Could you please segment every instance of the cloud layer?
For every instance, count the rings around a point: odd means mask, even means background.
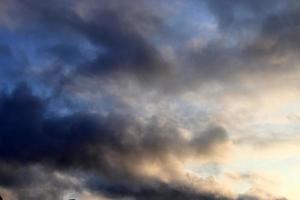
[[[257,148],[257,143],[275,147],[282,141],[293,141],[298,124],[280,116],[294,114],[299,85],[298,81],[300,5],[297,1],[258,0],[192,0],[184,1],[158,0],[150,1],[127,0],[121,1],[111,0],[59,1],[43,2],[36,0],[0,0],[0,82],[1,86],[0,105],[0,193],[8,199],[63,199],[66,192],[73,191],[88,198],[131,199],[205,199],[209,200],[224,199],[250,200],[255,199],[273,199],[286,195],[286,190],[277,194],[274,189],[243,186],[235,187],[228,183],[246,180],[223,175],[225,170],[236,170],[238,175],[246,167],[240,162],[243,153],[251,159],[248,148]]]

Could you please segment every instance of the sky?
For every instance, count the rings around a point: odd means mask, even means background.
[[[0,195],[6,200],[67,200],[72,198],[81,200],[300,200],[300,170],[300,81],[300,2],[296,0],[86,0],[0,0]]]

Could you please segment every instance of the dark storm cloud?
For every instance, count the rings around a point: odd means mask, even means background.
[[[75,190],[80,191],[79,185],[75,183],[70,179],[59,175],[52,170],[39,166],[31,166],[23,165],[23,166],[12,164],[5,163],[1,162],[0,167],[0,179],[1,187],[9,189],[13,194],[16,198],[24,200],[33,200],[44,199],[46,200],[61,199],[61,198],[65,191],[71,190]],[[3,195],[3,199],[10,199],[10,198]]]
[[[114,10],[112,11],[105,11],[96,15],[92,22],[83,22],[77,21],[74,25],[79,31],[102,48],[103,48],[103,52],[100,53],[94,61],[85,64],[79,67],[79,72],[85,73],[88,75],[97,75],[104,76],[113,73],[128,73],[132,74],[141,81],[145,81],[155,79],[168,72],[168,64],[164,60],[156,48],[141,32],[136,24],[143,24],[146,26],[160,26],[158,19],[153,16],[138,18],[140,15],[130,17],[138,17],[135,19],[127,19],[124,12],[118,10]]]
[[[11,7],[16,7],[15,11],[17,14],[16,19],[25,20],[24,24],[31,22],[29,26],[45,26],[45,29],[51,32],[60,32],[63,34],[74,34],[81,35],[90,41],[100,49],[102,49],[95,60],[86,63],[78,67],[78,73],[83,73],[89,75],[98,75],[102,76],[116,72],[127,72],[135,75],[137,79],[144,80],[152,79],[167,72],[168,65],[163,59],[156,48],[146,37],[142,32],[148,30],[155,29],[161,26],[160,18],[147,12],[141,13],[145,11],[143,3],[136,1],[137,4],[141,6],[141,11],[137,12],[130,8],[130,4],[124,7],[103,1],[97,2],[97,7],[101,8],[103,4],[114,5],[109,9],[103,9],[93,14],[91,19],[84,19],[74,10],[70,3],[65,2],[59,3],[55,1],[45,4],[38,1],[28,1],[15,1]],[[52,47],[49,52],[65,60],[72,51],[80,56],[77,52],[74,52],[76,48],[69,48],[65,46]],[[79,57],[72,54],[75,60]],[[121,5],[127,5],[122,3]]]
[[[50,168],[64,170],[72,170],[77,169],[85,171],[91,170],[102,176],[106,177],[110,180],[134,180],[141,175],[135,174],[139,164],[149,161],[154,161],[167,166],[168,158],[169,155],[175,155],[179,158],[192,154],[205,156],[213,153],[225,143],[229,141],[226,131],[222,127],[214,126],[206,130],[202,131],[190,141],[185,140],[180,134],[177,128],[171,124],[165,124],[159,125],[159,121],[155,120],[151,123],[147,125],[143,125],[133,118],[129,116],[120,116],[112,114],[106,117],[98,115],[86,113],[76,113],[68,116],[60,117],[47,113],[47,101],[33,95],[30,89],[24,84],[18,87],[9,94],[4,92],[0,99],[0,158],[1,162],[24,166],[38,164]],[[0,185],[9,187],[15,183],[9,181],[17,182],[22,185],[23,182],[18,179],[9,176],[9,173],[2,173],[8,176],[0,175]]]
[[[121,198],[124,197],[129,197],[140,200],[166,200],[170,199],[179,200],[185,199],[192,200],[228,200],[230,199],[217,194],[208,193],[200,192],[194,190],[187,187],[182,187],[178,185],[174,184],[167,184],[159,182],[155,182],[150,185],[139,185],[134,187],[130,187],[127,185],[118,185],[110,186],[106,187],[106,191],[103,191],[105,195],[108,191],[108,197],[116,198],[117,197]]]
[[[25,29],[26,34],[40,40],[44,38],[49,39],[48,43],[42,47],[42,52],[34,38],[32,44],[36,50],[37,59],[45,55],[49,58],[53,58],[54,63],[52,65],[59,65],[60,73],[52,74],[54,78],[46,75],[47,84],[52,80],[51,84],[59,90],[74,84],[82,77],[86,77],[89,79],[103,79],[108,78],[114,75],[120,75],[135,80],[140,84],[144,86],[160,86],[169,80],[172,73],[168,61],[164,59],[156,45],[154,44],[156,39],[152,35],[158,35],[167,31],[167,27],[163,25],[163,20],[160,15],[147,7],[145,1],[127,1],[122,3],[114,1],[109,2],[105,1],[91,1],[80,4],[79,0],[71,3],[67,1],[60,2],[56,1],[52,1],[45,4],[38,1],[30,0],[22,1],[16,0],[11,2],[3,1],[3,7],[8,6],[3,18],[8,18],[8,21],[16,24],[16,32],[22,33]],[[93,56],[87,56],[86,53],[79,50],[88,43],[96,49]],[[64,44],[53,45],[53,38],[61,38],[68,41]],[[33,76],[28,68],[28,72],[19,76]],[[46,80],[40,77],[47,73],[39,73],[37,80]],[[68,76],[60,72],[68,70],[70,72]],[[80,8],[76,10],[77,3]],[[88,2],[95,7],[90,6]]]
[[[175,41],[182,40],[177,34],[176,30],[172,30],[167,22],[171,20],[169,16],[162,11],[158,11],[154,5],[143,1],[127,1],[122,3],[102,1],[93,1],[80,3],[76,1],[71,3],[67,1],[60,2],[52,1],[46,4],[32,0],[20,1],[16,0],[11,2],[3,1],[4,5],[10,5],[8,11],[17,15],[9,22],[21,21],[19,29],[26,29],[28,34],[35,34],[44,37],[62,37],[67,39],[69,34],[72,39],[64,44],[48,44],[41,53],[50,57],[55,58],[55,62],[62,61],[60,67],[70,71],[69,75],[62,74],[62,70],[54,75],[62,86],[75,84],[80,76],[90,79],[106,79],[115,74],[114,78],[126,77],[136,80],[138,85],[152,87],[158,90],[171,91],[181,91],[192,90],[207,81],[227,81],[246,73],[258,73],[261,69],[269,73],[275,73],[282,70],[284,64],[287,71],[294,68],[293,60],[275,65],[273,60],[279,57],[283,58],[291,54],[295,54],[298,46],[298,17],[299,4],[294,1],[271,1],[267,0],[261,1],[233,0],[225,1],[204,1],[211,12],[216,18],[220,34],[226,36],[226,39],[213,39],[203,46],[191,49],[184,46],[175,51],[176,56],[171,61],[162,55],[160,47],[155,41],[163,40],[168,35],[168,41],[171,46]],[[96,49],[95,55],[89,57],[80,50],[87,41]],[[190,1],[189,3],[199,7],[198,1]],[[176,62],[179,66],[173,66]]]
[[[38,166],[24,166],[22,167],[14,165],[5,164],[1,164],[0,169],[0,177],[1,187],[9,188],[9,191],[13,193],[16,198],[24,200],[34,200],[43,199],[47,200],[60,199],[69,192],[70,193],[74,192],[78,193],[84,190],[93,192],[95,194],[99,194],[110,199],[130,198],[140,200],[165,200],[172,199],[179,200],[183,199],[192,200],[230,200],[230,198],[224,197],[222,195],[206,192],[200,192],[193,189],[186,185],[181,185],[174,183],[164,183],[157,180],[153,180],[148,183],[133,183],[115,182],[117,181],[109,182],[97,181],[97,176],[93,176],[93,178],[89,178],[83,177],[73,174],[73,179],[67,176],[71,174],[59,174],[49,169]],[[74,177],[87,180],[87,182],[82,184],[74,181]],[[3,195],[3,196],[6,200],[7,196]]]
[[[158,163],[166,172],[176,174],[171,158],[182,159],[191,156],[199,158],[220,153],[229,141],[227,130],[217,124],[213,124],[202,130],[193,130],[193,136],[189,139],[183,136],[178,126],[171,122],[163,122],[160,116],[154,116],[151,122],[140,122],[129,109],[123,114],[115,113],[110,110],[106,116],[86,111],[75,112],[74,105],[70,110],[68,115],[58,115],[65,107],[56,105],[54,101],[61,95],[68,99],[77,100],[73,92],[81,89],[87,93],[102,93],[103,87],[110,86],[106,79],[112,80],[116,84],[123,78],[133,80],[134,84],[143,88],[145,93],[153,89],[158,91],[158,100],[170,92],[189,92],[210,81],[230,81],[242,74],[248,76],[266,71],[271,74],[278,71],[293,70],[292,61],[274,64],[273,59],[298,54],[299,42],[300,9],[298,1],[244,0],[211,0],[203,1],[217,22],[216,32],[221,36],[214,38],[208,33],[207,41],[201,45],[191,48],[178,33],[182,31],[188,35],[199,34],[183,30],[172,29],[170,24],[180,21],[160,4],[164,0],[152,2],[133,0],[117,1],[113,0],[83,1],[56,0],[47,2],[36,0],[0,0],[0,34],[4,32],[10,36],[0,40],[5,45],[0,45],[1,78],[9,80],[11,89],[19,81],[25,79],[37,88],[34,92],[26,85],[17,86],[15,90],[1,93],[0,99],[0,186],[20,191],[20,199],[57,199],[61,191],[48,191],[56,196],[48,197],[37,194],[28,187],[21,191],[25,184],[21,177],[25,177],[37,187],[37,183],[49,178],[51,187],[61,180],[51,180],[52,171],[61,171],[78,170],[86,173],[93,172],[109,181],[107,189],[103,183],[96,186],[87,185],[89,189],[103,192],[109,196],[118,197],[128,196],[140,199],[223,199],[215,195],[199,193],[174,186],[161,183],[150,186],[137,180],[153,181],[143,176],[139,169],[143,164]],[[34,174],[31,168],[34,164],[49,169],[48,175]],[[163,53],[163,45],[170,47],[175,55],[168,57]],[[33,94],[37,91],[43,94],[44,90],[50,89],[53,93],[39,97]],[[83,80],[99,81],[102,85],[92,84]],[[197,1],[189,0],[187,4],[198,6]],[[140,183],[140,187],[136,190],[130,184]],[[194,18],[182,19],[188,25]],[[111,107],[120,107],[112,102],[108,99]],[[24,39],[16,40],[16,35],[22,35]],[[24,171],[19,169],[21,165],[29,168]],[[33,180],[45,175],[45,179]],[[122,91],[124,85],[117,85]],[[72,90],[69,94],[66,88]],[[125,180],[126,185],[120,184]],[[169,9],[173,9],[171,2]],[[178,43],[180,47],[173,47]],[[119,95],[121,103],[123,97]]]
[[[220,127],[216,126],[200,132],[192,141],[185,141],[175,126],[171,124],[159,124],[160,122],[156,120],[147,125],[143,125],[133,118],[129,116],[120,116],[112,114],[106,117],[82,112],[63,117],[48,116],[46,112],[46,102],[33,95],[30,90],[26,85],[21,85],[14,90],[10,95],[5,94],[1,96],[0,105],[0,114],[1,146],[0,144],[1,158],[5,161],[34,162],[47,162],[61,166],[67,166],[96,168],[103,164],[104,170],[108,169],[113,166],[105,166],[109,164],[104,156],[107,152],[112,151],[124,156],[134,155],[159,157],[163,158],[166,154],[170,153],[185,154],[187,150],[196,153],[206,151],[213,151],[214,147],[228,141],[226,130]],[[177,146],[183,147],[179,150]]]

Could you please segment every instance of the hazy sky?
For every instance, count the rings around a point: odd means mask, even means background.
[[[288,200],[300,200],[300,103],[300,4],[299,0],[48,0],[0,0],[0,194],[7,200],[52,200],[74,198],[85,200]]]

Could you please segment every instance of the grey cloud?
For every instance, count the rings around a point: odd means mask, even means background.
[[[47,114],[47,101],[34,96],[26,85],[21,85],[10,94],[4,93],[0,100],[0,141],[1,163],[15,164],[18,167],[23,166],[40,165],[52,169],[67,171],[76,169],[84,171],[93,171],[97,174],[110,180],[120,181],[125,180],[131,180],[134,182],[139,179],[144,179],[142,174],[136,173],[138,166],[144,162],[156,162],[161,166],[171,171],[175,169],[168,165],[170,154],[180,160],[191,153],[200,156],[206,156],[212,154],[217,153],[220,148],[229,141],[226,130],[217,126],[213,126],[203,131],[199,131],[199,135],[189,141],[182,137],[178,129],[174,124],[168,123],[162,123],[158,120],[154,120],[150,123],[142,124],[132,117],[128,116],[116,115],[103,116],[87,113],[77,113],[62,117],[54,116]],[[28,185],[17,174],[11,174],[8,168],[0,168],[4,171],[0,177],[0,185],[8,187]],[[28,173],[28,178],[34,178],[34,174]]]
[[[151,200],[149,199],[158,200],[165,200],[170,199],[179,200],[183,199],[196,200],[229,200],[229,198],[216,194],[199,192],[179,187],[175,185],[169,184],[157,183],[156,185],[148,186],[141,186],[134,189],[133,188],[129,188],[125,186],[120,186],[108,189],[111,191],[111,197],[125,197],[123,196],[131,197],[135,199],[144,200]]]
[[[14,159],[22,161],[41,161],[58,162],[59,165],[72,165],[81,164],[87,167],[97,164],[99,158],[99,165],[105,157],[101,157],[107,151],[112,151],[124,156],[129,155],[134,156],[138,156],[142,158],[148,154],[158,158],[170,153],[179,154],[186,154],[186,151],[194,151],[201,154],[204,151],[211,151],[215,146],[225,143],[229,140],[225,129],[215,126],[199,132],[192,141],[184,140],[175,124],[169,123],[163,123],[156,119],[151,122],[144,125],[140,123],[131,116],[122,116],[114,115],[104,116],[86,113],[76,113],[69,116],[61,117],[46,117],[47,102],[31,94],[30,90],[26,85],[22,85],[14,91],[10,95],[4,94],[1,99],[0,103],[1,133],[2,143],[1,148],[3,160],[14,161]],[[104,159],[103,164],[109,164]],[[10,124],[14,126],[6,126]]]
[[[263,198],[252,195],[240,195],[237,200],[260,200],[265,198]],[[278,198],[269,196],[268,199],[273,200],[287,200],[287,199],[283,197],[284,198]]]
[[[104,89],[126,90],[126,80],[132,81],[135,87],[141,88],[141,94],[136,94],[132,98],[143,96],[154,91],[159,99],[171,93],[177,98],[176,93],[193,91],[204,83],[215,82],[239,85],[240,75],[254,76],[263,73],[276,73],[295,69],[293,64],[298,61],[299,31],[299,3],[295,1],[287,1],[253,0],[203,1],[217,21],[216,33],[217,37],[210,37],[201,45],[192,48],[187,45],[175,47],[174,43],[185,44],[185,38],[178,36],[176,29],[170,29],[170,23],[177,22],[175,16],[170,14],[156,0],[153,4],[146,1],[92,1],[50,1],[46,3],[38,0],[0,0],[0,21],[2,30],[19,35],[26,35],[30,39],[28,50],[23,54],[10,51],[13,44],[0,46],[0,64],[12,63],[22,67],[21,61],[27,56],[34,59],[47,57],[43,63],[26,63],[26,68],[13,74],[19,78],[10,78],[11,88],[22,79],[28,80],[41,94],[45,90],[49,97],[37,97],[27,85],[19,86],[11,92],[2,92],[0,99],[0,161],[13,168],[23,165],[29,166],[36,165],[64,172],[75,169],[87,173],[93,173],[113,184],[105,188],[100,184],[101,192],[106,191],[108,196],[130,196],[137,199],[145,199],[145,194],[154,199],[168,199],[177,197],[183,199],[222,199],[218,197],[182,190],[170,185],[159,183],[157,187],[142,184],[138,190],[131,188],[129,184],[115,186],[113,182],[127,182],[140,183],[142,179],[153,183],[137,170],[144,162],[157,163],[168,173],[176,173],[170,156],[182,161],[186,156],[207,157],[223,152],[230,140],[227,130],[218,124],[212,124],[200,130],[191,130],[194,135],[190,138],[184,137],[175,123],[163,119],[156,113],[152,120],[143,122],[128,109],[114,102],[110,105],[127,111],[122,114],[110,111],[105,115],[78,109],[83,103],[74,93],[105,93]],[[1,168],[4,172],[0,177],[0,184],[9,188],[25,188],[19,174],[13,174],[6,168]],[[59,97],[81,102],[71,108],[68,115],[62,116],[56,113],[66,108],[55,104]],[[163,45],[167,45],[175,55],[168,57],[163,54]],[[10,67],[1,71],[1,77],[7,77],[14,70]],[[285,59],[281,62],[273,64],[274,58],[285,58],[294,55],[293,59]],[[93,55],[86,55],[85,46],[93,49]],[[186,1],[197,7],[197,1]],[[122,102],[123,96],[117,94],[118,101]],[[183,19],[185,24],[193,18]],[[25,192],[28,198],[42,198],[30,196]],[[195,33],[185,33],[190,36]],[[97,82],[91,85],[89,81]],[[35,176],[29,171],[29,175]]]
[[[66,85],[72,85],[81,78],[100,80],[110,78],[116,79],[116,85],[119,78],[127,78],[137,80],[136,84],[151,90],[152,88],[166,92],[185,92],[193,89],[208,81],[238,81],[240,74],[254,75],[258,73],[275,73],[284,70],[293,70],[297,57],[275,65],[273,59],[289,56],[291,52],[297,45],[297,25],[298,21],[297,8],[297,3],[290,1],[285,2],[265,0],[261,2],[244,0],[236,1],[232,0],[224,2],[216,1],[204,1],[218,21],[218,30],[224,38],[213,39],[203,46],[195,49],[190,49],[184,46],[174,51],[176,56],[171,60],[162,55],[160,47],[155,41],[170,35],[169,44],[184,39],[176,36],[176,30],[172,31],[166,22],[173,16],[164,15],[163,11],[159,12],[156,7],[143,1],[126,2],[118,4],[114,1],[108,3],[104,1],[92,1],[84,3],[65,1],[61,3],[54,1],[45,5],[38,1],[28,0],[26,1],[13,1],[12,5],[18,5],[14,11],[19,13],[15,18],[29,22],[31,26],[46,26],[46,32],[36,31],[39,35],[55,37],[71,35],[76,35],[80,41],[88,40],[98,51],[93,59],[88,59],[79,51],[81,44],[52,46],[48,47],[48,54],[73,66],[69,69],[71,73],[66,77],[59,72],[53,76],[63,79],[57,84]],[[189,1],[197,7],[197,1]],[[29,32],[36,30],[29,26]],[[137,10],[133,3],[141,8]],[[63,65],[59,68],[70,68]],[[74,43],[73,38],[69,43]]]
[[[79,182],[74,181],[75,178],[70,178],[70,176],[56,172],[53,170],[43,166],[37,165],[23,165],[23,166],[1,162],[0,169],[0,179],[1,187],[6,189],[14,195],[18,199],[26,200],[30,200],[47,199],[45,200],[61,199],[65,192],[71,190],[80,192],[83,189]],[[6,197],[4,194],[3,196],[4,200]]]

